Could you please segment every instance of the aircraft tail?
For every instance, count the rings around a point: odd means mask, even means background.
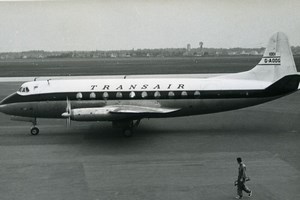
[[[299,89],[300,75],[298,74],[294,74],[292,75],[287,75],[275,82],[265,89],[266,92],[273,96],[282,95],[293,92]]]
[[[260,73],[261,77],[260,78],[264,80],[266,79],[271,81],[274,82],[287,75],[293,74],[297,73],[297,71],[292,52],[289,43],[288,39],[284,33],[280,32],[274,34],[270,39],[267,47],[264,53],[263,57],[257,66],[251,70],[255,73]]]
[[[285,76],[293,74],[297,74],[297,70],[288,40],[287,36],[281,32],[276,32],[270,39],[262,58],[258,64],[252,69],[248,71],[240,73],[229,75],[228,74],[227,78],[243,79],[275,82]]]

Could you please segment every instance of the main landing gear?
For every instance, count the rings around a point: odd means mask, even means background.
[[[129,128],[127,129],[123,129],[123,135],[126,137],[131,137],[133,134],[133,128]]]
[[[114,121],[113,123],[113,127],[117,128],[121,128],[124,136],[127,137],[131,137],[133,134],[133,129],[139,125],[141,119],[137,119],[139,120],[130,120]]]

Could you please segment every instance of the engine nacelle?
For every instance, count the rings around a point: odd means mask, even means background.
[[[107,121],[112,120],[119,119],[118,115],[109,113],[116,108],[110,107],[101,107],[99,108],[82,108],[72,109],[71,112],[70,116],[72,120],[77,121]]]

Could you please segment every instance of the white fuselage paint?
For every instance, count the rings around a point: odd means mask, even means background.
[[[186,79],[182,79],[167,78],[163,79],[101,79],[87,80],[83,79],[73,80],[58,80],[38,81],[28,82],[23,84],[22,87],[28,87],[30,92],[19,92],[17,93],[23,96],[38,94],[54,93],[77,92],[112,92],[141,91],[177,91],[218,90],[255,90],[264,89],[271,84],[271,82],[263,81],[252,80],[224,79],[219,78],[217,79],[213,78],[199,79],[192,78]]]
[[[70,80],[57,80],[35,81],[24,83],[21,88],[28,88],[30,92],[17,92],[17,94],[24,97],[28,97],[36,95],[47,95],[63,93],[96,93],[111,92],[152,91],[216,91],[263,90],[271,84],[270,82],[249,80],[225,79],[219,78],[205,78],[201,79],[191,78],[163,78],[155,79],[151,78],[145,79],[140,78],[130,79],[94,79],[90,80],[86,79]],[[212,113],[242,108],[258,104],[275,99],[274,97],[270,98],[228,98],[202,99],[201,97],[193,99],[153,99],[104,99],[100,98],[95,99],[75,100],[71,100],[72,109],[77,108],[85,108],[94,114],[89,117],[79,118],[74,120],[86,121],[119,120],[126,119],[128,116],[125,114],[118,115],[109,113],[104,107],[118,105],[128,105],[143,106],[157,108],[170,108],[179,109],[178,112],[163,114],[152,114],[140,116],[136,116],[136,118],[169,117],[183,116]],[[21,116],[44,118],[62,118],[62,113],[66,111],[66,100],[57,100],[49,99],[49,101],[44,99],[43,101],[25,102],[20,102],[7,105],[7,111],[11,105],[10,114]],[[95,110],[87,108],[103,108],[103,110]],[[134,114],[129,116],[135,118],[135,115]]]

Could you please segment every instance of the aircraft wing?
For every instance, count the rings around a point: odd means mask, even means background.
[[[110,105],[108,106],[101,107],[85,108],[77,108],[73,109],[69,112],[62,113],[62,117],[68,118],[69,116],[72,120],[81,121],[91,121],[112,120],[117,120],[129,117],[135,116],[139,116],[143,117],[147,115],[156,114],[166,114],[178,111],[179,109],[166,108],[146,106],[126,105]]]
[[[123,114],[121,113],[128,114],[165,114],[174,112],[180,110],[178,109],[165,108],[149,107],[142,106],[126,105],[122,105],[118,106],[114,106],[113,105],[114,109],[110,109],[110,113],[115,114]]]

